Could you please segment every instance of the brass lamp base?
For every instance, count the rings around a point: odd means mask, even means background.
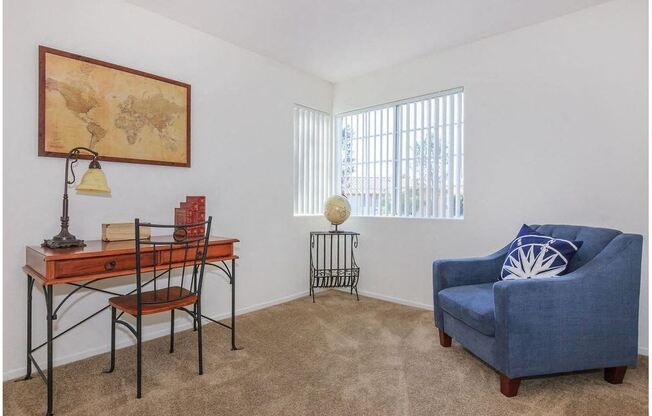
[[[54,249],[63,248],[78,247],[82,247],[86,246],[84,240],[75,239],[73,240],[63,240],[47,239],[49,240],[44,240],[44,244],[43,242],[41,246]]]
[[[86,246],[83,240],[77,239],[75,236],[68,232],[67,227],[64,227],[59,234],[50,239],[46,239],[42,245],[44,247],[55,249],[61,248],[78,247],[82,247]]]

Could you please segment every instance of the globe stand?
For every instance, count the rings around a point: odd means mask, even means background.
[[[330,231],[310,231],[310,289],[309,294],[315,302],[315,289],[332,288],[348,288],[351,295],[355,293],[358,300],[358,284],[360,269],[356,262],[356,255],[359,232],[337,230],[336,232]]]
[[[335,230],[330,230],[329,233],[341,233],[345,231],[342,231],[338,230],[338,224],[331,224],[335,226]]]

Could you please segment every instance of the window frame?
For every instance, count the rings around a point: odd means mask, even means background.
[[[342,112],[333,115],[334,131],[336,150],[336,165],[335,170],[337,177],[335,185],[338,193],[342,193],[342,143],[341,136],[343,129],[342,122],[344,118],[386,109],[393,113],[394,124],[390,129],[393,136],[393,150],[391,155],[392,159],[391,213],[384,215],[370,212],[368,203],[364,205],[361,213],[352,213],[352,216],[361,217],[398,218],[436,220],[463,220],[465,208],[464,199],[464,106],[464,87],[461,86],[431,93]],[[453,97],[457,94],[459,94],[459,105],[456,109],[455,114],[451,114],[451,122],[446,121],[441,125],[444,130],[450,128],[450,144],[456,144],[456,137],[460,138],[457,153],[453,150],[448,157],[449,163],[455,158],[455,164],[446,173],[456,177],[455,184],[452,177],[447,187],[457,188],[446,193],[446,199],[455,194],[455,208],[450,208],[451,201],[442,206],[442,210],[457,211],[447,215],[419,215],[403,213],[399,215],[397,211],[403,180],[398,180],[401,170],[398,166],[404,164],[401,153],[402,143],[402,136],[405,132],[401,126],[402,117],[401,106],[425,102],[442,97]],[[425,188],[431,194],[436,188],[433,183],[432,191]],[[444,138],[448,137],[449,132],[444,132]],[[438,173],[437,180],[441,180]],[[453,99],[451,106],[455,105]],[[435,161],[439,161],[439,156]],[[409,165],[409,161],[405,162]]]

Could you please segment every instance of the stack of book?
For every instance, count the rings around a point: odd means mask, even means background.
[[[175,208],[175,225],[185,225],[199,223],[205,221],[205,196],[187,196],[185,202],[181,202],[179,208]],[[187,230],[189,238],[203,237],[205,233],[205,225],[200,225],[198,226],[188,227]]]
[[[102,240],[107,242],[116,241],[120,241],[135,240],[135,227],[134,223],[112,223],[110,224],[102,224]],[[151,230],[149,226],[141,225],[139,234],[141,240],[146,239],[150,239],[151,235]]]

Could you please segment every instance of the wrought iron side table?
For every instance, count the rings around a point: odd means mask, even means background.
[[[315,303],[315,288],[335,288],[350,287],[350,294],[355,290],[357,300],[359,301],[357,286],[359,278],[360,269],[356,263],[354,250],[358,247],[358,239],[359,233],[346,231],[329,232],[325,231],[311,231],[310,236],[310,275],[309,279],[310,289],[309,293]]]

